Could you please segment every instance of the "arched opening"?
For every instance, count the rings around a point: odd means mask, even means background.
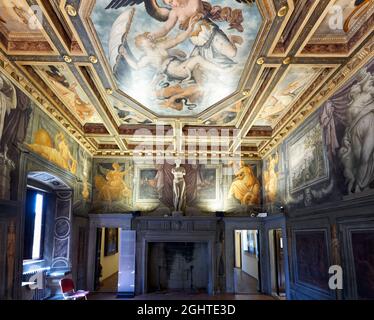
[[[23,262],[22,275],[22,294],[24,299],[31,300],[29,299],[38,300],[45,299],[58,293],[59,289],[58,280],[71,270],[71,256],[70,251],[72,208],[72,189],[60,178],[47,172],[39,172],[29,172],[27,176],[26,193],[24,205]]]

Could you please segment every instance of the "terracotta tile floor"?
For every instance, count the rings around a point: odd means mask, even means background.
[[[142,295],[137,296],[131,299],[118,299],[115,294],[111,293],[95,293],[91,294],[88,298],[90,300],[275,300],[273,297],[265,295],[259,294],[220,294],[212,296],[204,293],[194,294],[174,292],[169,292],[167,293],[153,293]]]
[[[234,272],[234,279],[235,293],[238,294],[248,294],[252,295],[253,294],[257,295],[258,294],[258,290],[257,289],[258,283],[257,279],[254,278],[250,276],[246,273],[241,270],[242,269],[236,269],[235,267]]]
[[[248,275],[240,270],[236,269],[235,274],[236,290],[237,294],[220,294],[212,296],[205,293],[172,292],[163,292],[151,293],[137,296],[131,299],[121,298],[117,298],[115,293],[109,293],[115,286],[117,282],[117,274],[105,281],[99,291],[91,294],[88,298],[90,300],[275,300],[274,297],[257,293],[257,280]]]
[[[115,274],[111,276],[103,281],[102,282],[100,287],[97,291],[104,293],[116,291],[118,286],[118,273],[115,273]]]

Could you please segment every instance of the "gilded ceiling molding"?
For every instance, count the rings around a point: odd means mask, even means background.
[[[330,67],[326,67],[319,75],[318,77],[289,109],[283,116],[281,120],[275,125],[273,129],[273,133],[277,133],[278,130],[291,119],[294,114],[296,114],[299,110],[311,96],[317,92],[317,90],[322,90],[322,85],[332,74],[338,67],[331,65]]]
[[[63,0],[55,1],[50,1],[36,0],[38,4],[42,9],[44,14],[48,21],[55,34],[52,40],[58,40],[63,46],[67,53],[74,56],[86,56],[87,54],[85,50],[82,42],[78,34],[71,23],[71,19],[77,17],[78,13],[72,5],[66,5],[67,0]]]
[[[51,104],[44,96],[25,76],[21,74],[20,70],[8,60],[5,56],[0,53],[0,71],[8,77],[13,80],[19,89],[27,95],[31,100],[54,120],[88,152],[93,155],[95,149],[92,144],[88,142],[84,135],[82,131],[72,126],[71,122],[66,116],[61,113],[59,109]]]
[[[323,88],[314,96],[310,102],[305,104],[300,110],[300,111],[291,118],[288,123],[286,123],[282,129],[280,129],[270,141],[265,143],[260,149],[260,156],[263,158],[270,154],[281,142],[297,128],[298,128],[307,117],[314,112],[328,100],[332,96],[361,68],[372,58],[374,57],[374,39],[370,39],[366,45],[356,54],[354,56],[329,82],[325,84]]]

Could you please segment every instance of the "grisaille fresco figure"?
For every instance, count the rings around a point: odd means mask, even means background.
[[[13,85],[10,81],[0,75],[0,142],[3,134],[4,124],[4,123],[6,115],[10,113],[11,110],[16,108],[17,106],[17,99],[15,87]]]
[[[184,177],[186,174],[186,169],[180,166],[181,163],[181,159],[180,161],[179,159],[175,161],[176,166],[172,169],[172,173],[174,177],[173,182],[173,195],[174,213],[177,215],[181,215],[183,212],[186,206],[186,183]]]
[[[344,166],[344,174],[348,184],[348,193],[356,193],[369,188],[374,183],[374,75],[370,74],[367,70],[362,70],[358,76],[358,82],[351,87],[349,95],[351,100],[347,110],[348,120],[350,125],[347,127],[339,154],[341,160]]]
[[[10,198],[10,181],[11,183],[10,175],[11,171],[15,169],[15,165],[13,161],[9,158],[7,154],[8,152],[8,148],[6,145],[3,153],[0,153],[0,199],[5,200],[9,200]]]
[[[0,143],[2,141],[6,115],[9,115],[10,111],[17,107],[17,97],[15,88],[11,82],[4,77],[0,76]],[[10,184],[10,173],[15,167],[14,163],[9,158],[7,154],[8,148],[5,144],[4,150],[0,155],[0,199],[8,200],[10,197],[10,192],[9,188]]]

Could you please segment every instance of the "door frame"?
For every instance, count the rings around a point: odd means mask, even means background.
[[[235,230],[257,230],[261,240],[263,237],[263,219],[259,218],[245,217],[224,217],[225,229],[225,257],[226,273],[225,271],[226,279],[226,293],[234,293],[235,290],[234,285],[234,275],[235,259],[234,255],[235,243]],[[264,274],[264,261],[261,250],[259,255],[260,259],[261,267],[259,271],[259,277],[263,278]],[[264,292],[264,284],[261,280],[261,285],[260,292]]]
[[[132,221],[133,217],[132,214],[89,214],[89,233],[88,252],[87,275],[87,286],[89,291],[94,291],[95,273],[95,266],[97,238],[97,228],[119,228],[123,230],[131,230]]]

